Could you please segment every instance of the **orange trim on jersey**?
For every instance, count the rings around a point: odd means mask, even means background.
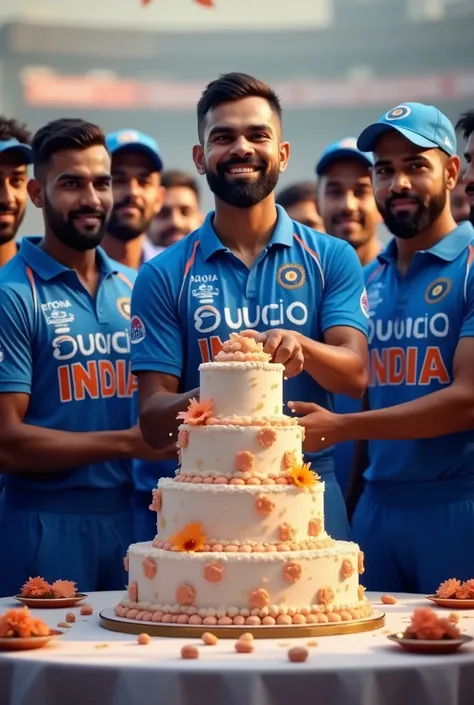
[[[118,277],[129,286],[132,291],[133,289],[133,285],[130,281],[121,271],[117,272]]]
[[[317,253],[308,246],[299,236],[294,233],[293,234],[293,238],[319,263],[320,259]]]
[[[26,266],[26,272],[30,285],[32,292],[34,307],[35,314],[37,313],[38,307],[38,303],[36,287],[35,281],[32,269],[28,266]]]
[[[380,264],[371,274],[368,278],[366,282],[366,286],[367,285],[374,279],[376,275],[382,271],[385,267],[385,264]]]
[[[474,257],[474,246],[471,244],[469,244],[468,247],[468,252],[469,250],[467,261],[467,267],[470,267]]]
[[[186,277],[194,263],[195,259],[196,252],[199,245],[199,240],[197,240],[194,245],[192,253],[185,265],[183,276],[183,282],[186,278]]]

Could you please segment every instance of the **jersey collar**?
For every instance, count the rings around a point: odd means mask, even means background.
[[[20,244],[19,254],[29,267],[44,280],[50,280],[57,276],[72,271],[64,266],[50,256],[37,246],[43,237],[37,236],[32,237],[23,237]],[[114,266],[116,263],[108,257],[103,249],[98,246],[97,252],[100,268],[105,276],[116,272],[119,270]]]
[[[423,254],[428,253],[438,258],[448,262],[454,261],[465,249],[470,242],[474,239],[474,229],[470,222],[465,221],[456,228],[444,238],[431,248],[427,250],[419,251]],[[378,260],[382,263],[391,263],[396,261],[397,257],[397,249],[395,237],[388,244],[383,252],[378,255]]]
[[[199,231],[199,238],[201,250],[206,261],[210,259],[217,251],[230,251],[221,241],[214,230],[213,225],[214,211],[210,211]],[[293,244],[293,222],[281,206],[276,205],[278,216],[277,223],[271,239],[267,247],[271,247],[278,245],[289,247]]]

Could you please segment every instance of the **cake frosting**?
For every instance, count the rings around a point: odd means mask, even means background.
[[[157,534],[152,541],[131,545],[124,562],[129,572],[128,592],[116,608],[117,616],[146,621],[199,625],[297,625],[343,621],[370,617],[371,609],[358,578],[363,569],[363,555],[356,543],[336,541],[326,533],[324,521],[324,483],[302,458],[303,429],[294,418],[283,413],[283,365],[275,364],[254,339],[232,334],[214,361],[200,365],[200,393],[178,417],[181,422],[178,431],[179,467],[175,477],[159,479],[150,508],[157,512]]]

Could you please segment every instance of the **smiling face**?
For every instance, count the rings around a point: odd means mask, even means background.
[[[373,182],[375,199],[386,226],[397,237],[403,239],[412,239],[430,227],[446,209],[448,191],[453,189],[457,180],[459,165],[459,157],[450,157],[439,149],[428,149],[417,147],[394,129],[380,138],[374,151],[375,163],[373,173]]]
[[[27,190],[27,170],[24,157],[18,150],[8,150],[0,154],[0,246],[13,240],[21,224],[25,213],[28,195]]]
[[[211,110],[206,117],[203,134],[203,145],[194,146],[193,157],[199,173],[206,176],[210,189],[218,199],[232,206],[245,209],[256,205],[268,197],[275,189],[279,176],[286,168],[289,155],[289,144],[281,141],[281,125],[278,117],[264,98],[250,97],[224,103]]]
[[[63,244],[80,253],[96,247],[102,241],[113,204],[109,155],[104,146],[94,146],[80,150],[63,150],[52,155],[42,181],[33,180],[28,183],[29,194],[34,204],[43,209],[46,229]]]
[[[474,226],[474,132],[469,135],[467,142],[465,151],[466,169],[463,175],[463,184],[465,187],[465,191],[469,200],[470,210],[469,219]]]

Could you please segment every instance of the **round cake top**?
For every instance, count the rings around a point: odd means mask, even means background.
[[[271,360],[271,355],[264,352],[262,343],[257,341],[251,337],[243,336],[237,333],[231,333],[230,339],[224,342],[222,350],[215,356],[215,362],[260,362],[269,363]]]

